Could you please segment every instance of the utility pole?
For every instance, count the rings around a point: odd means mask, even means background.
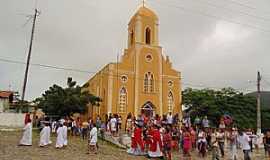
[[[119,100],[120,94],[119,90],[120,92],[119,86],[119,67],[118,69],[119,65],[119,55],[117,52],[117,56],[116,71],[116,81],[117,95],[116,93],[117,97],[116,100],[117,98],[116,103],[116,108],[117,112],[120,112],[120,109],[118,105],[119,105],[119,102],[120,98]]]
[[[257,75],[257,135],[260,135],[261,133],[261,94],[260,83],[262,78],[260,73],[258,70]]]
[[[31,57],[32,47],[34,35],[35,27],[36,19],[38,15],[38,11],[39,10],[35,9],[35,13],[33,19],[32,29],[31,34],[30,44],[28,53],[26,67],[24,77],[23,87],[21,100],[22,102],[22,106],[24,101],[26,88],[28,75],[29,66]]]

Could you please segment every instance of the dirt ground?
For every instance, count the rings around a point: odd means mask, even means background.
[[[0,160],[91,160],[144,160],[148,159],[144,157],[140,157],[132,156],[128,155],[125,150],[116,147],[106,142],[100,141],[99,142],[100,149],[97,155],[92,155],[86,154],[87,150],[87,142],[78,137],[69,137],[69,143],[67,148],[63,149],[54,149],[55,141],[55,135],[52,136],[53,145],[43,148],[38,147],[39,137],[38,133],[34,132],[33,135],[33,146],[27,147],[17,146],[18,141],[21,137],[21,132],[6,132],[0,131]],[[252,155],[254,160],[263,160],[267,158],[265,158],[263,150],[260,150],[259,153],[254,152]],[[182,155],[177,152],[173,152],[173,160],[180,160]],[[192,160],[199,160],[203,158],[198,158],[197,153],[194,151],[192,154]],[[211,160],[210,152],[206,160]],[[242,153],[239,149],[239,155],[242,160]],[[224,159],[229,159],[225,157]]]

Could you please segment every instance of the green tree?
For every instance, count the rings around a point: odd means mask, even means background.
[[[233,118],[234,124],[241,128],[256,128],[256,99],[253,97],[247,96],[242,93],[237,91],[232,88],[225,88],[220,90],[204,89],[199,90],[197,89],[187,88],[182,92],[183,98],[183,104],[188,108],[188,112],[193,120],[197,116],[201,117],[208,116],[208,118],[211,122],[213,126],[218,126],[221,116],[228,114]]]
[[[74,113],[84,113],[86,110],[86,105],[90,103],[93,105],[99,106],[98,105],[100,101],[101,103],[101,99],[91,94],[86,90],[82,89],[88,87],[88,83],[83,86],[76,85],[76,81],[73,81],[71,77],[70,76],[67,80],[67,86],[66,88],[62,88],[62,87],[55,84],[43,93],[41,97],[38,98],[34,101],[37,103],[38,107],[42,109],[46,114],[50,115],[65,116],[69,116]]]

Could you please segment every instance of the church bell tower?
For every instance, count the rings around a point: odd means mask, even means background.
[[[128,25],[128,48],[134,47],[132,46],[137,43],[147,45],[155,46],[159,46],[159,37],[158,33],[159,21],[157,15],[152,11],[144,6],[143,6],[139,8],[139,9],[131,19]]]

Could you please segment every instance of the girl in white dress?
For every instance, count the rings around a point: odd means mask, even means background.
[[[45,127],[41,130],[40,135],[40,142],[39,146],[42,147],[46,146],[52,143],[50,139],[51,127],[50,129],[49,122],[45,122]]]
[[[60,125],[57,130],[56,133],[57,133],[56,144],[56,148],[62,148],[64,146],[64,142],[63,129],[63,124],[60,123]]]

